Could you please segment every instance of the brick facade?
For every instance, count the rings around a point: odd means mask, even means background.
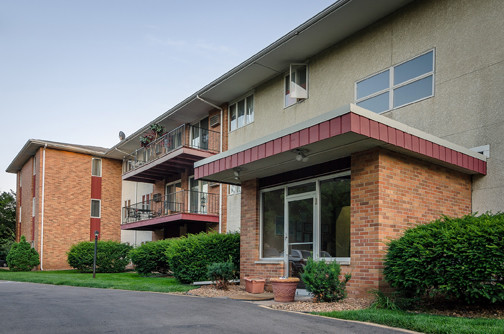
[[[401,235],[405,228],[437,219],[442,215],[459,216],[471,213],[471,176],[436,165],[383,149],[378,148],[373,150],[352,154],[351,161],[351,257],[350,265],[342,265],[342,271],[352,273],[352,278],[347,286],[350,295],[370,296],[367,292],[372,289],[379,289],[383,290],[388,288],[382,274],[383,264],[382,260],[386,250],[386,242]],[[241,277],[250,276],[271,278],[283,275],[283,263],[254,263],[259,260],[260,225],[259,190],[257,180],[242,182],[241,260]]]
[[[72,245],[78,242],[90,240],[91,173],[92,156],[84,154],[45,148],[45,171],[43,245],[43,252],[41,252],[42,190],[42,183],[43,147],[36,153],[37,168],[35,179],[35,201],[36,209],[34,234],[35,238],[34,247],[38,252],[44,254],[41,260],[43,269],[69,269],[66,253]],[[121,161],[102,158],[100,239],[120,241],[121,201]],[[30,243],[32,232],[29,222],[31,218],[31,194],[29,190],[32,186],[33,181],[31,168],[33,159],[29,159],[21,170],[22,207],[21,228],[17,233],[17,238],[24,234]]]

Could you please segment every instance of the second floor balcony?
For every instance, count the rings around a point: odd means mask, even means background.
[[[182,190],[177,192],[171,193],[159,198],[154,197],[154,199],[149,201],[133,204],[122,209],[122,229],[155,229],[168,222],[181,220],[218,223],[219,215],[219,195],[215,193],[211,193],[188,190]]]
[[[209,129],[188,125],[182,125],[156,139],[144,147],[141,147],[123,159],[123,180],[152,183],[170,177],[171,175],[178,174],[186,168],[192,168],[194,162],[210,156],[219,152],[220,144],[220,133]]]

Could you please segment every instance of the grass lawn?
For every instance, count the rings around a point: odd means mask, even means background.
[[[92,273],[80,273],[75,270],[53,271],[11,272],[7,270],[0,270],[0,280],[18,281],[48,284],[87,287],[119,289],[141,291],[170,292],[184,292],[196,288],[192,286],[181,284],[174,278],[170,277],[144,277],[139,275],[135,272],[115,273],[97,273],[95,279],[92,278]]]
[[[426,333],[441,334],[500,334],[504,333],[504,319],[464,318],[412,313],[401,311],[396,311],[376,309],[366,309],[364,310],[328,312],[326,313],[316,313],[318,314],[330,317],[349,320],[354,320],[374,323]]]

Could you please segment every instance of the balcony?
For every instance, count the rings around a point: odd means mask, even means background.
[[[189,125],[182,125],[165,134],[146,146],[138,149],[123,159],[123,180],[153,183],[179,174],[187,168],[192,169],[194,162],[213,155],[219,152],[220,144],[220,133],[216,131]]]
[[[130,229],[145,230],[154,230],[160,228],[167,223],[177,221],[191,221],[211,223],[219,223],[219,194],[184,190],[177,192],[168,194],[163,198],[155,198],[149,202],[137,203],[130,206],[122,208],[122,224],[121,229],[126,230]]]

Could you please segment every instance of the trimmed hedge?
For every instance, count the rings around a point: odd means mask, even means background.
[[[406,231],[403,237],[391,242],[386,256],[384,273],[387,281],[394,287],[408,296],[438,296],[473,303],[477,301],[504,302],[504,213],[492,215],[487,213],[480,216],[470,215],[460,218],[454,218],[444,217],[428,224],[418,226]]]
[[[39,255],[37,251],[27,242],[25,236],[21,236],[19,243],[13,243],[6,258],[7,263],[10,271],[30,271],[36,266],[40,264]]]
[[[213,233],[199,233],[201,234],[190,235],[177,239],[173,239],[166,253],[169,259],[170,268],[173,272],[175,277],[182,283],[191,283],[191,282],[208,280],[207,270],[207,266],[213,263],[225,262],[231,259],[235,268],[239,268],[240,250],[240,233],[221,234]]]
[[[168,272],[170,268],[166,251],[167,251],[173,238],[159,241],[148,242],[136,248],[131,250],[130,255],[136,271],[142,275],[147,275],[153,272],[158,272],[164,274]]]
[[[113,273],[124,272],[130,260],[129,253],[132,248],[130,245],[112,241],[98,241],[97,246],[96,272],[101,273]],[[73,245],[68,253],[68,258],[67,260],[70,266],[84,273],[93,271],[94,246],[94,242],[80,242],[80,243]]]

